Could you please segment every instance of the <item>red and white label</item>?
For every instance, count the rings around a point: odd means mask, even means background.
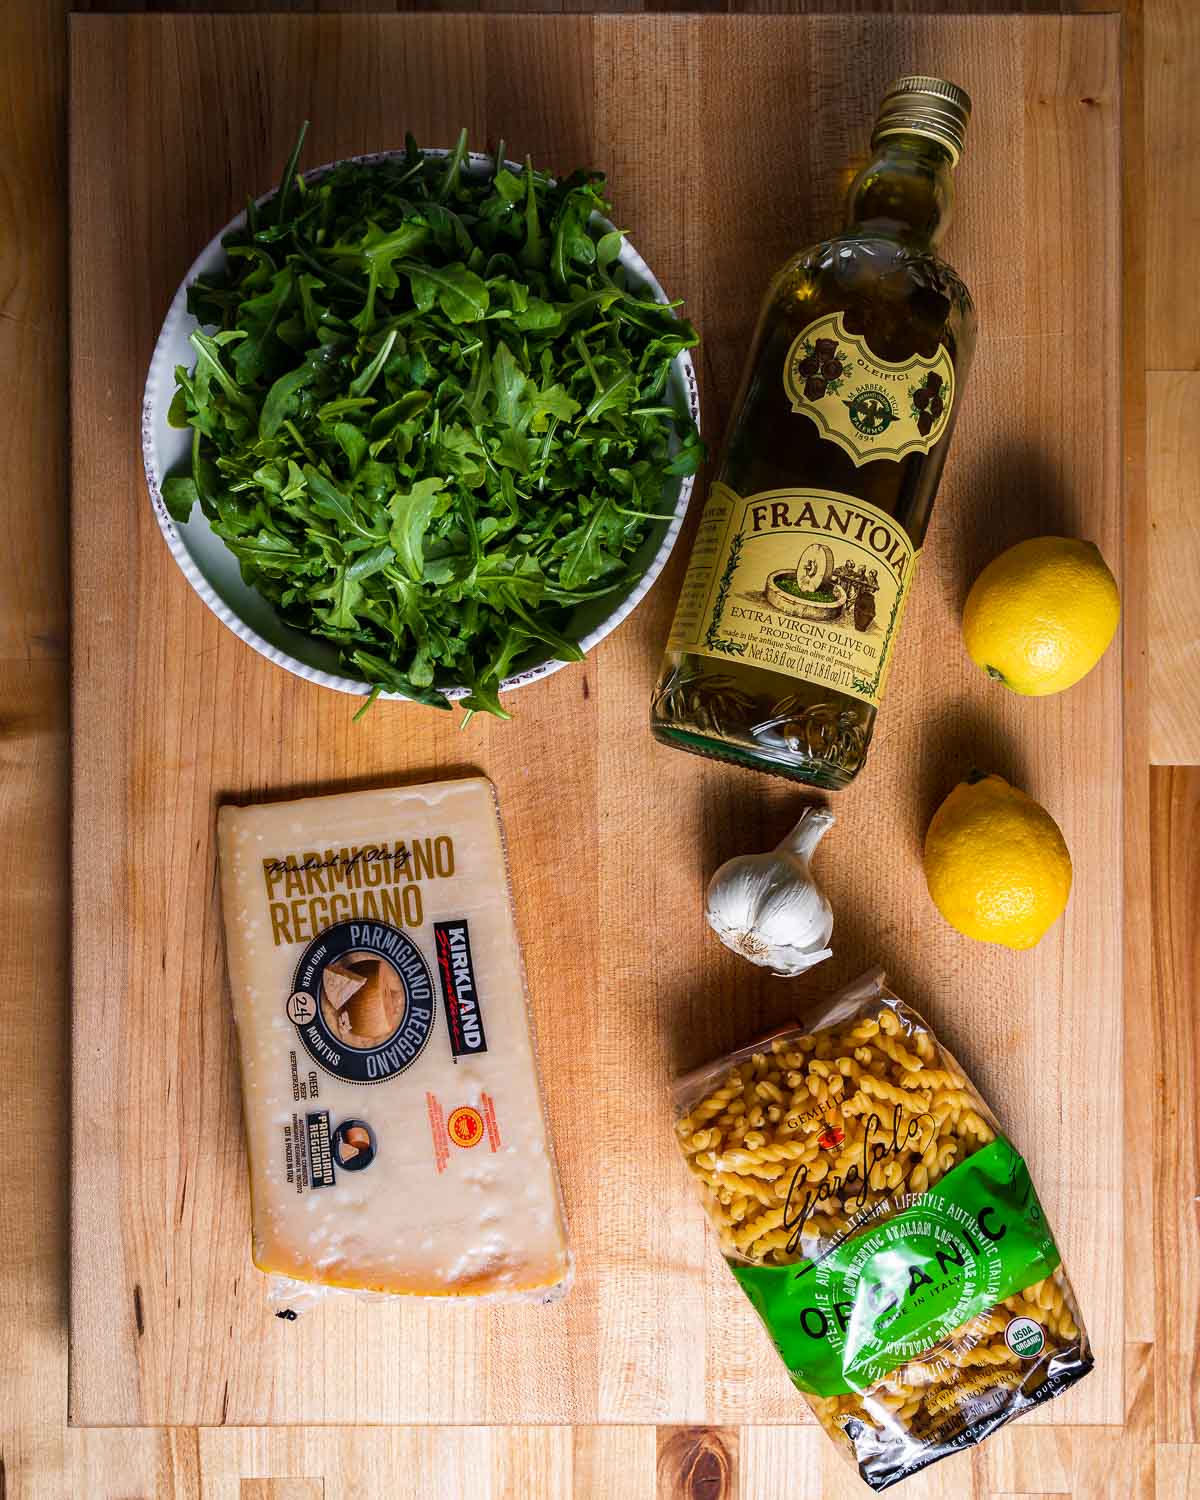
[[[448,1116],[439,1100],[432,1092],[426,1092],[426,1098],[428,1119],[434,1151],[435,1165],[439,1174],[446,1170],[450,1156],[449,1145],[465,1150],[473,1149],[486,1138],[491,1152],[496,1153],[501,1147],[501,1136],[494,1101],[488,1093],[481,1093],[479,1106],[461,1105],[451,1109]]]
[[[449,1154],[447,1145],[446,1122],[442,1108],[434,1093],[426,1092],[427,1110],[433,1145],[436,1170],[440,1174],[445,1170]]]
[[[483,1093],[481,1097],[485,1125],[491,1152],[494,1153],[498,1151],[501,1144],[500,1133],[494,1103],[490,1095]]]

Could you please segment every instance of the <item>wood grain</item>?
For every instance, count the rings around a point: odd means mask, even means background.
[[[78,0],[71,10],[81,13],[112,13],[141,12],[186,13],[201,10],[214,13],[386,13],[447,10],[462,11],[563,12],[586,10],[590,12],[637,11],[714,13],[760,13],[817,15],[829,13],[899,14],[926,13],[966,14],[1071,14],[1123,10],[1120,0],[748,0],[607,0],[445,0],[319,0],[179,0]]]
[[[468,1500],[582,1500],[619,1493],[623,1500],[653,1500],[653,1432],[614,1428],[573,1433],[569,1428],[325,1428],[172,1430],[74,1429],[69,1439],[68,1493],[92,1500]],[[604,1490],[593,1485],[607,1476],[629,1487]],[[648,1483],[639,1492],[639,1471]]]
[[[1152,820],[1155,914],[1153,1026],[1157,1059],[1153,1189],[1156,1205],[1155,1264],[1172,1268],[1160,1286],[1157,1308],[1156,1352],[1160,1374],[1156,1387],[1157,1435],[1165,1443],[1200,1442],[1200,1197],[1200,943],[1196,919],[1200,904],[1200,769],[1156,770],[1152,777]]]
[[[1200,390],[1194,380],[1200,365],[1200,292],[1190,251],[1200,227],[1200,206],[1189,186],[1200,149],[1200,107],[1193,84],[1200,58],[1200,8],[1186,0],[1146,0],[1144,20],[1146,80],[1144,155],[1146,354],[1149,427],[1150,570],[1148,647],[1150,667],[1150,759],[1159,764],[1200,762],[1200,632],[1189,612],[1188,590],[1195,575],[1197,541],[1189,516],[1200,471],[1194,407],[1184,404]]]
[[[67,717],[65,546],[67,447],[66,406],[65,6],[51,2],[37,7],[0,6],[0,463],[6,480],[0,514],[6,575],[0,594],[0,843],[7,871],[0,894],[0,922],[7,944],[0,1016],[5,1044],[3,1098],[5,1165],[0,1184],[0,1495],[5,1500],[50,1500],[62,1471],[64,1450],[67,1068],[64,998],[66,989]]]
[[[1097,1500],[1153,1500],[1155,1477],[1155,1353],[1150,1345],[1135,1345],[1125,1350],[1125,1408],[1119,1426],[1052,1432],[1047,1429],[1023,1430],[1024,1423],[1010,1424],[976,1451],[973,1470],[979,1488],[997,1495],[1046,1491]]]
[[[1196,525],[1196,507],[1200,489],[1200,424],[1195,403],[1200,399],[1200,371],[1147,374],[1150,520],[1149,560],[1150,658],[1150,757],[1157,764],[1200,764],[1200,635],[1195,624],[1200,574],[1200,533]]]
[[[4,1244],[19,1250],[0,1298],[0,1491],[9,1500],[62,1500],[63,1495],[101,1500],[202,1500],[199,1446],[194,1433],[64,1431],[65,1344],[55,1311],[63,1295],[58,1253],[60,1186],[50,1171],[19,1171],[0,1190]],[[5,240],[5,285],[44,274],[47,263],[65,258],[65,202],[44,163],[54,160],[64,134],[65,52],[60,43],[62,4],[32,0],[25,8],[44,29],[30,46],[20,5],[6,6],[0,16],[0,94],[9,104],[0,115],[0,170],[9,202],[31,195],[45,207],[34,229],[16,242]],[[23,601],[62,571],[63,538],[52,534],[47,548],[31,544],[30,529],[13,521],[30,510],[57,511],[64,500],[53,470],[33,460],[45,447],[65,449],[61,278],[51,275],[44,313],[55,322],[33,346],[33,362],[0,360],[0,384],[8,397],[15,382],[25,381],[27,421],[4,429],[5,455],[28,454],[29,488],[5,491],[4,511],[12,572],[24,587],[0,591],[5,636],[23,663],[32,649]],[[64,766],[60,674],[20,672],[6,678],[0,704],[6,723],[15,712],[40,728],[16,739],[0,783],[0,820],[9,850],[34,852],[61,813]],[[654,1493],[655,1444],[653,1428],[575,1429],[575,1494],[646,1500]],[[740,1444],[743,1500],[816,1492],[825,1500],[851,1489],[818,1488],[801,1456],[830,1447],[817,1430],[776,1428],[745,1431]],[[63,1105],[63,1073],[53,1064],[65,990],[56,977],[39,990],[43,1031],[6,1098],[7,1117],[17,1135]],[[332,1476],[346,1466],[357,1477],[356,1500],[455,1500],[482,1492],[453,1487],[453,1476],[432,1472],[427,1488],[407,1470],[368,1481],[362,1452],[377,1436],[325,1431],[317,1435],[315,1473]],[[7,888],[0,898],[8,929],[44,935],[40,952],[65,954],[64,928],[58,919],[65,893],[65,870],[44,864],[38,887]],[[1200,1490],[1200,1446],[1160,1443],[1155,1450],[1155,1495],[1161,1500],[1188,1500]],[[209,1468],[202,1499],[235,1500],[240,1476],[265,1473],[261,1448],[234,1432],[211,1434],[237,1457]],[[1171,1264],[1131,1253],[1126,1274],[1127,1317],[1136,1327],[1154,1298],[1138,1295],[1137,1273],[1168,1286],[1177,1281]],[[1079,1443],[1069,1428],[1052,1434],[1055,1445],[1092,1458],[1075,1494],[1082,1500],[1104,1493],[1109,1445]],[[1185,880],[1198,852],[1178,839],[1156,841],[1157,887]],[[955,1500],[999,1499],[983,1464],[995,1442],[978,1452],[976,1472],[954,1461],[963,1482]],[[1126,1093],[1126,1120],[1156,1113],[1153,1066]],[[1147,11],[1160,14],[1162,47],[1192,18],[1177,0],[1149,0]],[[1140,1024],[1148,986],[1131,988],[1127,1052],[1156,1029]],[[1052,1453],[1043,1472],[1023,1476],[1030,1493],[1063,1493],[1061,1467]],[[1139,111],[1127,113],[1125,179],[1138,180]],[[1150,1190],[1127,1226],[1127,1243],[1153,1224],[1154,1196]],[[1143,360],[1133,355],[1135,367],[1125,370],[1127,461],[1131,390],[1141,384]],[[1158,109],[1159,122],[1191,107],[1191,93],[1182,89]],[[1182,202],[1167,202],[1150,229],[1168,236]],[[1126,361],[1131,302],[1140,302],[1139,283],[1126,280]],[[83,0],[76,9],[133,9],[118,0]],[[1126,787],[1146,783],[1144,760],[1130,765]],[[1128,220],[1124,249],[1126,278],[1143,273],[1132,261]],[[446,1441],[471,1450],[476,1434],[447,1431]],[[1195,1380],[1163,1359],[1160,1379]],[[1189,180],[1187,171],[1163,179],[1173,195]],[[17,133],[34,132],[23,157],[16,148]],[[1127,1202],[1133,1205],[1138,1176],[1127,1173]],[[320,0],[326,9],[348,8],[345,0]],[[1018,1445],[1029,1430],[1021,1423],[1011,1433]],[[1126,906],[1133,905],[1127,860]],[[1155,1138],[1135,1122],[1134,1137]],[[1127,795],[1127,819],[1139,816]],[[49,632],[62,641],[65,621]]]
[[[580,1497],[595,1496],[599,1500],[657,1500],[656,1449],[656,1429],[648,1426],[576,1427],[572,1429],[573,1445],[573,1476],[576,1493]]]
[[[0,14],[0,38],[6,55],[0,65],[0,84],[7,107],[3,133],[5,155],[0,167],[0,200],[5,229],[0,239],[0,374],[5,402],[0,438],[0,459],[12,499],[2,512],[8,574],[0,620],[0,660],[62,660],[66,653],[66,560],[62,541],[66,504],[67,473],[64,412],[60,408],[45,421],[48,392],[60,401],[66,380],[66,307],[62,292],[66,272],[63,115],[66,83],[59,64],[66,39],[61,5],[5,6]]]
[[[255,1479],[243,1478],[239,1485],[239,1500],[325,1500],[325,1485],[322,1479]]]
[[[1118,557],[1121,513],[1111,384],[1116,351],[1117,29],[1110,19],[936,21],[619,18],[411,18],[81,19],[74,28],[75,503],[97,519],[104,547],[75,532],[75,718],[88,754],[76,763],[74,1264],[112,1267],[103,1287],[77,1274],[72,1301],[71,1413],[75,1422],[795,1421],[803,1410],[711,1248],[670,1143],[667,1077],[797,1007],[795,995],[714,952],[698,909],[702,879],[721,856],[778,837],[795,795],[655,748],[641,726],[683,556],[636,617],[586,664],[524,694],[512,727],[473,722],[465,734],[407,705],[386,705],[356,728],[343,701],[269,667],[224,631],[191,594],[154,530],[130,434],[110,413],[135,410],[149,349],[178,274],[247,187],[270,181],[299,116],[312,117],[311,162],[400,138],[447,139],[459,122],[558,166],[559,143],[611,170],[620,220],[706,331],[705,423],[720,431],[761,286],[788,250],[836,222],[841,185],[882,85],[933,48],[979,103],[950,253],[976,287],[985,339],[870,774],[843,798],[822,870],[842,921],[825,987],[878,958],[945,1033],[1028,1155],[1100,1351],[1096,1375],[1041,1415],[1050,1421],[1119,1422],[1121,1278],[1104,1246],[1120,1226],[1120,926],[1086,918],[1121,911],[1121,826],[1120,657],[1115,653],[1062,705],[1026,705],[988,691],[955,645],[957,606],[977,565],[1015,537],[1081,518],[1109,556]],[[334,1305],[291,1326],[271,1319],[249,1263],[237,1083],[213,887],[212,812],[220,796],[409,779],[468,766],[485,768],[501,793],[548,1093],[581,1275],[575,1293],[552,1310]],[[982,757],[1051,806],[1077,856],[1073,915],[1031,956],[967,949],[928,908],[915,852],[925,820],[951,782]],[[806,132],[766,148],[740,78]],[[583,1024],[558,1013],[565,957]],[[521,58],[523,104],[510,112],[506,68]],[[219,120],[220,152],[197,139],[195,118]],[[345,78],[390,80],[346,97]],[[872,61],[846,77],[847,51]],[[1019,227],[1002,210],[1020,192]]]
[[[401,1500],[524,1500],[545,1495],[553,1500],[680,1500],[679,1491],[657,1486],[653,1428],[575,1428],[571,1466],[550,1459],[554,1490],[542,1489],[547,1440],[561,1454],[572,1444],[567,1430],[460,1429],[356,1430],[342,1429],[231,1429],[167,1433],[150,1430],[76,1429],[67,1435],[71,1461],[62,1476],[67,1494],[93,1500],[241,1500],[254,1484],[298,1487],[297,1500]],[[1154,1445],[1152,1428],[1134,1410],[1133,1421],[1118,1428],[1031,1429],[1025,1422],[1007,1429],[975,1452],[943,1461],[920,1477],[920,1500],[1192,1500],[1200,1473],[1200,1445]],[[868,1492],[818,1428],[753,1427],[742,1429],[728,1493],[731,1500],[780,1500],[790,1496],[859,1500]],[[295,1478],[298,1466],[308,1466],[307,1476]]]
[[[1145,11],[1146,71],[1152,86],[1147,92],[1145,115],[1147,212],[1149,229],[1149,253],[1147,270],[1148,370],[1197,370],[1200,366],[1200,295],[1191,250],[1200,234],[1200,202],[1184,185],[1193,173],[1200,148],[1200,109],[1194,84],[1200,61],[1200,10],[1189,0],[1151,0]]]
[[[203,1500],[199,1434],[193,1429],[92,1429],[68,1430],[63,1466],[57,1471],[29,1477],[45,1482],[46,1488],[32,1491],[38,1496],[81,1495],[93,1500]],[[259,1476],[265,1471],[249,1465],[242,1471],[248,1476]],[[223,1500],[240,1500],[235,1483],[232,1494],[227,1490]]]
[[[659,1427],[657,1431],[657,1500],[735,1500],[739,1490],[738,1449],[739,1437],[737,1429],[720,1429],[712,1427]]]
[[[1147,560],[1150,524],[1147,488],[1146,402],[1146,257],[1150,227],[1146,221],[1144,114],[1145,70],[1142,0],[1130,0],[1122,24],[1122,342],[1121,346],[1123,535],[1122,540],[1122,598],[1124,793],[1124,1036],[1124,1139],[1152,1138],[1156,1105],[1153,1090],[1146,1085],[1155,1067],[1152,1035],[1143,1023],[1142,998],[1150,990],[1152,917],[1149,824],[1149,722]],[[1152,1343],[1155,1329],[1156,1277],[1153,1242],[1155,1203],[1146,1173],[1126,1171],[1124,1201],[1125,1338],[1128,1345]]]
[[[4,1032],[6,1039],[5,1133],[9,1146],[0,1213],[0,1476],[2,1500],[26,1500],[22,1475],[59,1472],[62,1464],[66,1231],[65,1183],[54,1162],[65,1155],[68,1135],[63,997],[66,983],[65,793],[67,780],[66,671],[59,661],[0,661],[0,843],[11,871],[3,902],[9,947],[5,965]],[[0,372],[0,398],[9,380]]]
[[[1167,1445],[1163,1444],[1156,1449],[1157,1462],[1155,1500],[1191,1500],[1200,1490],[1200,1446]]]

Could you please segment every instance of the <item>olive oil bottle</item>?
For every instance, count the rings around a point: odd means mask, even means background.
[[[847,785],[863,765],[973,352],[976,319],[969,292],[935,250],[952,212],[953,178],[971,111],[965,91],[933,76],[899,79],[884,97],[872,135],[872,157],[850,186],[845,231],[794,256],[777,274],[764,301],[720,465],[698,529],[652,707],[652,732],[666,743],[829,789]]]

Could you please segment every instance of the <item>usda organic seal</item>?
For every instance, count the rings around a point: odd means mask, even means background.
[[[1030,1317],[1023,1316],[1010,1321],[1006,1327],[1004,1337],[1009,1348],[1021,1359],[1029,1359],[1040,1355],[1045,1346],[1045,1335],[1042,1326]]]

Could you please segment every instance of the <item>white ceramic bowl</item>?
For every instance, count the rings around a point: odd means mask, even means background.
[[[199,275],[223,268],[226,262],[222,239],[245,222],[244,212],[223,228],[195,259],[172,301],[155,346],[145,385],[142,414],[143,460],[154,512],[169,549],[196,593],[227,627],[266,658],[305,679],[349,694],[364,695],[372,691],[368,683],[341,675],[336,648],[329,642],[302,634],[284,623],[267,600],[242,580],[238,563],[197,507],[183,525],[171,519],[160,492],[163,478],[188,468],[192,429],[178,430],[168,425],[167,414],[175,390],[174,369],[179,364],[191,367],[195,357],[187,337],[199,324],[187,311],[187,288]],[[677,539],[693,487],[693,477],[667,480],[664,510],[671,509],[671,519],[651,523],[645,542],[631,560],[637,575],[628,592],[580,605],[568,619],[564,631],[586,654],[627,618],[658,578]],[[694,368],[688,352],[678,355],[670,375],[670,396],[699,422],[699,404]],[[657,279],[627,239],[619,257],[630,283],[665,303],[668,299]],[[534,650],[501,685],[505,691],[548,675],[566,664]],[[469,171],[480,174],[492,171],[492,157],[472,152]],[[359,162],[379,162],[403,153],[385,152],[350,159]],[[332,163],[304,174],[310,182],[341,163]],[[469,689],[459,686],[445,688],[447,698],[463,698]],[[445,150],[427,150],[426,156],[445,156]],[[506,163],[513,171],[521,172],[520,164]]]

